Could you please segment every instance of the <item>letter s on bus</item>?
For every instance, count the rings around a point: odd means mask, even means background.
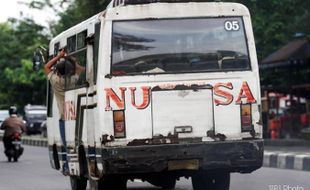
[[[230,93],[219,88],[221,87],[228,88],[226,89],[232,90],[233,88],[233,86],[231,82],[227,82],[229,83],[218,83],[214,85],[214,93],[215,95],[223,98],[227,100],[226,101],[222,101],[218,99],[215,98],[214,101],[215,105],[229,105],[233,100],[233,95]]]

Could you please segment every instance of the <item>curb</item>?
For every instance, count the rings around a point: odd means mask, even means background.
[[[30,137],[22,137],[22,144],[26,145],[35,146],[43,147],[47,147],[48,145],[47,139],[34,139]],[[1,134],[0,137],[1,142],[3,137]]]
[[[23,144],[32,146],[47,147],[48,145],[47,140],[45,139],[35,139],[27,138],[23,138],[22,141]]]
[[[297,154],[293,152],[289,153],[285,152],[273,152],[265,151],[264,154],[263,167],[268,167],[286,169],[301,170],[306,171],[310,171],[310,154]]]
[[[310,145],[310,140],[296,139],[264,139],[264,145],[267,146],[290,146],[288,147],[297,146],[304,146],[309,147]]]

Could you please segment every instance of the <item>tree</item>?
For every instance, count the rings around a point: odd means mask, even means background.
[[[21,59],[21,66],[10,69],[9,67],[4,70],[5,79],[9,83],[6,89],[6,93],[10,96],[7,97],[6,101],[12,103],[9,105],[15,104],[20,106],[18,107],[22,107],[28,103],[35,104],[45,104],[46,81],[43,69],[38,72],[33,72],[32,67],[32,62],[27,59]]]
[[[60,18],[58,21],[51,25],[50,29],[52,34],[56,35],[69,28],[94,15],[104,10],[110,2],[110,0],[59,0],[52,5],[51,0],[33,0],[29,3],[25,3],[31,8],[38,9],[42,10],[47,7],[53,9],[57,13]],[[61,11],[63,7],[67,7],[66,11]]]
[[[0,38],[1,42],[0,49],[0,78],[2,85],[0,85],[0,109],[7,108],[11,105],[16,105],[21,109],[24,105],[29,103],[36,104],[45,104],[45,96],[46,80],[42,71],[38,74],[32,72],[32,65],[31,61],[33,53],[38,46],[48,44],[48,36],[45,32],[45,28],[37,24],[31,19],[23,18],[22,20],[12,19],[5,23],[0,23]]]
[[[310,1],[298,0],[234,0],[234,2],[238,2],[243,4],[247,6],[251,13],[255,38],[256,42],[257,52],[259,60],[261,60],[294,38],[295,33],[300,32],[309,35],[310,33],[310,25],[308,21],[310,20],[310,16],[308,8],[310,7]]]
[[[56,24],[51,27],[52,29],[52,34],[56,35],[65,30],[98,13],[104,10],[110,2],[109,0],[74,0],[68,7],[66,11],[64,12],[59,13],[60,19]]]

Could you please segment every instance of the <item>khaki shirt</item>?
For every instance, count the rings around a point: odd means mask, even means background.
[[[55,95],[59,112],[60,116],[60,117],[63,121],[65,119],[64,116],[65,110],[64,106],[65,102],[65,88],[66,84],[65,82],[65,78],[63,77],[58,76],[56,73],[52,72],[50,72],[47,76],[47,77],[51,84]],[[74,88],[79,78],[79,76],[78,75],[74,75],[67,78],[67,87],[70,88]]]
[[[54,92],[56,99],[59,112],[61,120],[62,119],[64,119],[64,110],[65,92],[65,80],[64,78],[59,76],[55,73],[54,72],[50,72],[47,76],[48,80],[49,80]]]
[[[6,119],[5,119],[1,126],[1,129],[4,130],[4,136],[7,137],[11,136],[12,135],[16,132],[23,133],[21,132],[25,131],[25,124],[23,120],[15,115],[13,115]]]

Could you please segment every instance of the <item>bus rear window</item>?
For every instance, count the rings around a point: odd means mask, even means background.
[[[202,18],[180,19],[146,20],[124,21],[117,21],[113,22],[112,52],[112,75],[152,74],[163,73],[187,73],[196,72],[219,71],[249,70],[250,68],[246,39],[243,25],[243,21],[241,17],[223,17],[219,18]]]

